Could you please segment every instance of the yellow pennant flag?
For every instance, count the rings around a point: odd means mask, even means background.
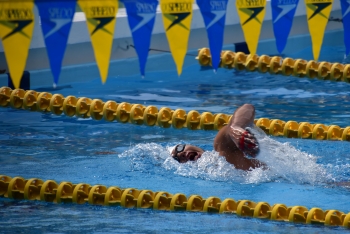
[[[33,10],[34,2],[29,0],[27,1],[22,1],[13,0],[9,1],[0,1],[0,37],[1,37],[9,70],[13,84],[14,84],[15,88],[19,88],[21,79],[25,68],[29,48],[32,36],[34,25],[34,15]]]
[[[322,44],[324,33],[328,20],[331,11],[333,0],[305,0],[306,10],[307,8],[307,13],[308,25],[311,36],[312,42],[313,55],[315,60],[318,60],[319,55]]]
[[[243,30],[244,36],[250,52],[250,54],[255,54],[257,49],[260,33],[265,13],[266,0],[237,0],[236,5],[237,11],[240,19],[240,23]]]
[[[101,78],[103,83],[105,83],[108,75],[109,64],[112,47],[114,31],[115,28],[116,16],[118,9],[118,0],[79,0],[78,2],[80,7],[84,12],[86,16],[86,20],[91,39],[96,61],[99,68]]]
[[[192,10],[193,0],[162,0],[160,1],[163,18],[164,27],[172,55],[177,67],[177,72],[179,76],[182,72],[182,68],[184,60],[187,50],[189,36],[192,17]]]

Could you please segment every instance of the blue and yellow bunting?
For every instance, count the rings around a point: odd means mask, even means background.
[[[250,1],[241,0],[237,0],[236,5],[237,11],[240,19],[240,23],[242,27],[246,43],[247,43],[250,54],[255,54],[257,49],[260,33],[266,9],[265,8],[266,4],[266,0]]]
[[[314,60],[318,60],[323,40],[324,34],[325,29],[328,22],[329,17],[332,7],[333,0],[305,0],[306,9],[307,13],[307,17],[309,29],[312,41],[312,48],[313,52]]]
[[[152,33],[154,25],[158,0],[123,0],[127,13],[128,17],[128,21],[132,35],[135,49],[137,53],[139,59],[140,71],[142,76],[146,75],[145,74],[145,67],[148,55]]]
[[[102,83],[107,80],[118,6],[118,0],[6,0],[0,1],[0,34],[11,78],[15,87],[19,88],[23,72],[25,68],[34,27],[34,1],[38,7],[40,18],[40,22],[54,80],[54,85],[58,83],[65,51],[77,2],[85,14],[86,21]],[[139,61],[141,75],[145,76],[145,69],[151,42],[153,28],[155,23],[158,1],[161,9],[164,29],[177,70],[178,75],[181,75],[184,61],[187,51],[193,13],[193,0],[121,0],[125,5],[130,29],[132,34],[134,45]],[[229,0],[196,0],[203,18],[207,32],[211,56],[212,67],[216,70],[220,64],[220,56],[223,44],[227,4]],[[257,50],[260,34],[266,10],[266,0],[236,0],[235,4],[246,43],[251,54],[255,54]],[[332,8],[333,0],[305,0],[307,20],[312,42],[313,59],[318,60],[323,40],[324,34]],[[299,0],[271,0],[272,20],[277,49],[281,53],[285,49]],[[350,0],[341,0],[342,21],[344,29],[344,41],[346,48],[346,55],[350,55]]]
[[[8,65],[11,78],[15,88],[19,88],[21,79],[26,65],[26,61],[28,56],[28,52],[33,32],[34,24],[34,11],[33,13],[34,2],[30,0],[25,1],[0,1],[0,36],[2,40],[3,45],[6,59]]]
[[[210,0],[212,1],[204,0],[197,0],[197,4],[199,7],[204,20],[208,36],[210,50],[212,61],[212,65],[215,71],[218,69],[220,61],[220,56],[223,44],[223,40],[225,24],[227,4],[227,0]]]
[[[350,51],[350,0],[340,0],[341,4],[342,14],[342,20],[344,31],[344,41],[346,48],[346,55],[349,55]]]
[[[118,9],[118,1],[114,0],[105,0],[101,1],[97,0],[78,0],[78,4],[84,12],[86,16],[86,21],[95,55],[95,58],[99,69],[102,82],[105,83],[107,79],[110,59],[114,34],[115,25],[116,21],[116,17]]]
[[[276,45],[279,52],[280,54],[283,51],[286,45],[287,41],[293,22],[293,20],[295,13],[299,0],[271,0],[272,19],[273,23],[273,28],[276,41]]]
[[[192,11],[193,0],[161,0],[160,2],[162,13],[165,32],[167,37],[171,52],[175,62],[177,69],[178,76],[182,73],[182,68],[188,45],[188,41],[190,33],[190,28],[193,14]]]
[[[58,83],[63,59],[73,18],[75,12],[76,4],[76,0],[54,1],[49,1],[37,0],[36,4],[38,8],[40,16],[42,29],[48,55],[50,63],[51,70],[54,78],[54,82],[55,86]]]

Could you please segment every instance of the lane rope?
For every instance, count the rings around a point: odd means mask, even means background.
[[[119,103],[110,100],[105,102],[99,99],[91,99],[86,97],[64,96],[60,94],[53,94],[46,92],[37,92],[33,90],[12,89],[8,87],[2,87],[0,90],[0,107],[11,107],[15,109],[21,109],[46,113],[51,113],[57,115],[65,115],[69,117],[87,118],[91,118],[95,120],[104,120],[108,122],[116,121],[122,123],[130,123],[138,125],[157,126],[164,128],[170,128],[181,129],[186,128],[190,130],[219,130],[224,126],[228,124],[232,116],[227,114],[220,113],[214,114],[207,112],[200,113],[196,110],[192,110],[187,113],[182,109],[172,110],[166,106],[159,109],[155,106],[145,106],[141,104],[132,104],[125,102]],[[281,136],[289,138],[294,138],[324,140],[331,140],[350,141],[350,126],[342,128],[337,125],[312,124],[308,122],[284,121],[277,119],[259,118],[254,121],[255,125],[262,129],[266,134],[276,136]]]
[[[103,185],[91,185],[84,183],[74,184],[70,182],[63,181],[59,184],[53,180],[44,181],[37,178],[25,179],[21,177],[11,177],[4,175],[0,175],[0,197],[12,199],[19,199],[34,200],[57,203],[68,203],[113,206],[120,206],[125,208],[148,209],[170,211],[205,212],[210,213],[231,214],[239,216],[286,222],[308,224],[315,224],[327,226],[342,226],[346,228],[350,228],[350,213],[346,214],[340,211],[333,209],[325,211],[316,207],[309,209],[304,206],[295,206],[287,207],[285,204],[277,203],[271,206],[268,202],[255,202],[248,200],[240,200],[236,201],[230,197],[223,200],[215,196],[211,196],[205,199],[199,195],[191,195],[188,197],[181,193],[172,194],[165,191],[154,192],[150,190],[141,190],[133,188],[126,188],[122,189],[117,186],[113,186],[107,187]]]
[[[324,62],[319,62],[312,60],[308,61],[301,59],[293,59],[288,57],[284,58],[277,56],[269,57],[271,56],[266,55],[246,54],[242,52],[235,52],[227,50],[221,52],[221,56],[220,67],[228,69],[235,69],[241,71],[243,70],[251,72],[269,73],[275,75],[280,74],[286,76],[293,76],[301,78],[303,77],[312,78],[317,78],[321,80],[341,81],[349,83],[350,81],[350,64]],[[198,54],[196,58],[201,66],[211,66],[211,56],[209,48],[203,48],[198,50]]]

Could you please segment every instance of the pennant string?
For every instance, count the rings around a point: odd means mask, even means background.
[[[155,51],[160,52],[171,53],[171,51],[167,50],[163,50],[159,49],[149,48],[149,51]],[[195,54],[190,54],[186,53],[186,56],[190,56],[197,57],[197,55]],[[135,46],[131,44],[129,44],[128,46],[127,44],[127,49],[126,49],[127,51],[128,47],[131,47],[135,49]]]

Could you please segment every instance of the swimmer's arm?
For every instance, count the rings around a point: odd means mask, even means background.
[[[258,147],[252,146],[252,144],[258,145],[257,141],[253,134],[249,133],[250,134],[245,133],[246,132],[245,128],[254,124],[255,110],[254,106],[249,104],[245,104],[237,109],[234,113],[230,120],[229,124],[223,127],[219,132],[216,137],[214,141],[214,149],[219,152],[224,152],[223,155],[234,155],[236,151],[240,151],[251,156],[256,156],[259,151]],[[232,140],[233,142],[236,147],[232,147]],[[245,138],[242,141],[242,137],[243,133]],[[246,147],[239,147],[242,146],[248,146]]]
[[[259,148],[257,140],[253,134],[249,132],[247,132],[245,128],[254,124],[255,110],[254,106],[249,104],[245,104],[237,109],[233,115],[231,119],[229,124],[226,129],[226,134],[230,136],[231,140],[234,142],[238,149],[244,153],[249,155],[255,158],[259,152]]]
[[[243,129],[247,127],[252,125],[254,122],[255,114],[255,110],[254,106],[249,104],[245,104],[237,109],[234,113],[230,121],[229,126],[242,128]]]

